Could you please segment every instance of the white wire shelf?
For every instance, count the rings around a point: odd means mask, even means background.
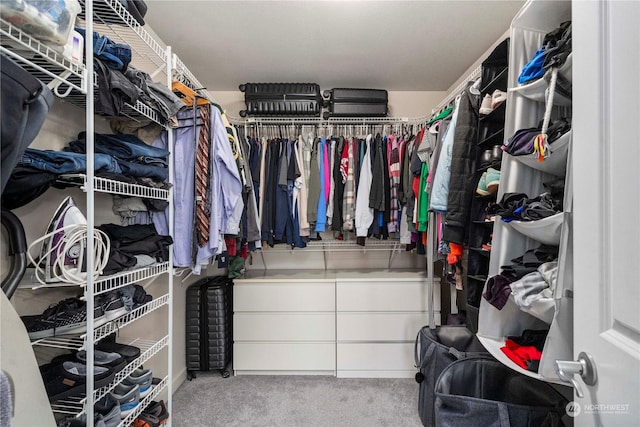
[[[115,42],[130,45],[132,52],[132,62],[135,67],[153,75],[157,72],[165,73],[167,60],[166,47],[157,37],[153,36],[136,21],[119,0],[93,0],[94,30],[101,35],[106,35]],[[84,9],[79,15],[82,20],[86,19],[84,8],[86,0],[78,0]],[[159,81],[166,81],[166,77],[159,77]]]
[[[155,277],[168,272],[169,270],[169,265],[168,261],[163,263],[157,264],[139,269],[115,274],[104,278],[100,278],[94,282],[94,295],[98,295],[124,286]]]
[[[120,288],[130,284],[149,279],[159,276],[169,271],[169,263],[165,262],[134,270],[127,271],[108,276],[100,277],[94,281],[94,295],[96,295]],[[84,287],[84,285],[80,285],[62,282],[43,284],[37,281],[35,277],[35,271],[32,267],[19,285],[19,289],[28,289],[32,290],[43,289],[69,287]]]
[[[152,392],[140,401],[139,405],[125,418],[121,422],[118,427],[123,427],[131,425],[136,418],[143,412],[150,403],[153,400],[167,387],[168,383],[168,376],[165,376],[160,383],[154,386]]]
[[[115,332],[167,304],[169,300],[169,294],[165,294],[141,306],[122,316],[95,329],[94,334],[93,342],[97,342],[113,332]]]
[[[138,100],[135,105],[130,104],[125,102],[122,110],[119,115],[122,117],[127,117],[138,122],[143,121],[150,120],[162,126],[166,126],[166,120],[162,117],[152,108]],[[72,91],[62,99],[80,108],[85,109],[86,107],[86,97],[77,91]],[[94,100],[97,94],[97,82],[94,74],[95,95]]]
[[[83,396],[79,396],[58,401],[50,404],[54,413],[67,415],[78,416],[85,412],[85,404],[86,400]],[[149,404],[157,396],[164,390],[168,383],[168,376],[162,379],[160,383],[154,386],[150,394],[140,401],[133,412],[118,425],[120,426],[127,426],[131,425],[133,421]]]
[[[128,364],[124,369],[117,373],[113,381],[110,385],[106,386],[94,391],[94,402],[99,400],[112,390],[138,368],[168,345],[169,336],[167,335],[157,342],[148,340],[136,339],[127,344],[140,348],[141,352],[140,356],[135,360]],[[83,402],[87,400],[84,398]]]
[[[53,412],[59,414],[78,416],[84,411],[84,397],[80,396],[66,399],[51,403],[51,407]]]
[[[76,335],[61,335],[52,337],[40,339],[32,342],[32,346],[39,346],[53,348],[72,350],[77,350],[83,347],[85,343],[84,338]]]
[[[94,191],[133,197],[137,197],[164,200],[169,201],[169,190],[144,186],[142,185],[127,183],[100,177],[94,177]],[[58,179],[66,184],[76,185],[86,192],[87,180],[87,176],[84,174],[67,174],[58,176]]]
[[[320,240],[307,242],[306,248],[293,248],[288,245],[282,244],[275,245],[274,247],[266,247],[261,250],[266,253],[278,251],[327,252],[380,251],[396,251],[402,249],[403,245],[397,240],[389,240],[367,239],[364,246],[358,244],[356,240]]]
[[[0,50],[22,65],[33,75],[46,84],[56,79],[60,82],[60,89],[63,93],[66,87],[71,87],[83,95],[87,91],[86,70],[83,64],[74,62],[63,56],[62,54],[27,34],[7,21],[0,19]]]
[[[178,56],[174,54],[173,61],[174,77],[173,75],[174,80],[179,81],[198,93],[198,94],[212,102],[214,101],[204,87],[187,67]]]
[[[234,124],[242,125],[246,124],[283,125],[309,125],[320,126],[343,125],[398,125],[402,124],[407,125],[426,123],[430,117],[336,117],[325,119],[318,117],[249,117],[245,119],[228,116],[229,121]]]
[[[155,299],[144,305],[137,308],[126,314],[104,324],[94,329],[93,334],[94,335],[93,342],[97,342],[112,333],[117,331],[167,304],[169,300],[169,294],[165,294]],[[45,338],[33,341],[31,346],[40,346],[72,350],[80,350],[86,347],[86,343],[87,333],[80,335],[76,334],[72,335],[63,335]]]

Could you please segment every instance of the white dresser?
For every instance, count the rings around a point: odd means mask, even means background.
[[[362,377],[366,378],[381,377],[414,377],[416,370],[414,366],[414,342],[419,329],[428,323],[426,273],[411,271],[368,271],[362,272],[344,271],[336,275],[336,332],[337,351],[336,356],[338,377]],[[439,286],[435,286],[434,309],[437,323],[440,323],[440,299]]]
[[[234,337],[233,366],[236,374],[272,374],[276,373],[301,374],[334,374],[336,369],[335,346],[335,274],[324,271],[304,271],[286,270],[277,272],[248,272],[243,279],[234,279],[234,305],[233,332]]]
[[[419,271],[376,271],[277,270],[272,271],[249,272],[242,278],[234,280],[234,370],[236,374],[307,374],[336,375],[340,377],[409,377],[415,374],[413,363],[413,344],[418,330],[427,323],[427,290],[426,275]],[[438,323],[440,319],[440,286],[436,286],[434,310]]]

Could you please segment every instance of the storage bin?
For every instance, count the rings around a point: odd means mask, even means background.
[[[560,235],[563,223],[564,223],[564,212],[560,212],[556,214],[536,221],[512,221],[507,223],[512,227],[519,232],[535,240],[545,244],[558,246],[560,242]]]
[[[556,176],[564,177],[566,171],[567,159],[570,143],[572,139],[572,132],[568,131],[555,141],[549,144],[549,155],[542,162],[538,161],[537,154],[535,153],[519,156],[512,156],[518,161],[525,164],[530,167]]]
[[[561,420],[568,402],[562,395],[547,383],[523,375],[505,366],[501,362],[488,358],[479,357],[455,361],[443,370],[436,383],[435,392],[435,415],[436,425],[440,427],[485,426],[507,427],[511,426],[518,427],[560,426],[564,425]]]
[[[81,7],[77,0],[54,0],[50,1],[34,0],[2,0],[2,7],[0,7],[0,17],[19,28],[36,39],[60,46],[66,45],[69,39],[69,35],[75,24],[76,17],[81,11]]]

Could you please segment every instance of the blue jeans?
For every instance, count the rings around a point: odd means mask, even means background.
[[[110,68],[121,71],[125,71],[131,60],[131,49],[129,45],[116,43],[107,37],[105,36],[100,36],[98,32],[94,32],[93,36],[94,56],[98,57],[102,62]],[[84,29],[76,27],[75,30],[79,32],[83,37],[86,44],[86,32]]]
[[[85,173],[87,164],[86,161],[86,154],[45,150],[27,149],[23,155],[20,164],[56,174],[75,173]],[[122,171],[115,159],[108,155],[95,153],[94,158],[94,162],[95,172],[106,172],[120,174]]]
[[[151,146],[145,143],[133,135],[123,134],[98,134],[96,133],[94,137],[94,148],[97,153],[108,154],[121,160],[132,161],[158,166],[167,167],[168,165],[167,159],[169,151]],[[70,143],[69,145],[74,152],[86,152],[86,132],[81,132],[78,136],[78,140]]]
[[[168,168],[134,162],[130,162],[123,160],[115,159],[122,171],[122,174],[126,176],[141,177],[146,177],[151,178],[157,181],[164,182],[168,181]]]

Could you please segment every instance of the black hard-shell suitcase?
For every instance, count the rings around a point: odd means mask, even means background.
[[[232,337],[232,294],[233,282],[225,276],[205,277],[190,286],[186,292],[186,359],[188,379],[195,378],[195,371],[221,370],[222,376],[226,378],[230,376],[230,372],[227,367],[231,360],[233,342]]]
[[[363,89],[336,88],[324,91],[323,95],[327,99],[324,104],[330,109],[324,113],[323,117],[327,119],[332,116],[337,117],[383,117],[387,115],[388,111],[388,95],[386,90],[374,89]]]
[[[239,86],[240,91],[244,92],[246,108],[246,110],[240,111],[240,117],[246,117],[247,115],[262,116],[319,116],[322,105],[322,99],[319,85],[314,83],[247,83]]]

